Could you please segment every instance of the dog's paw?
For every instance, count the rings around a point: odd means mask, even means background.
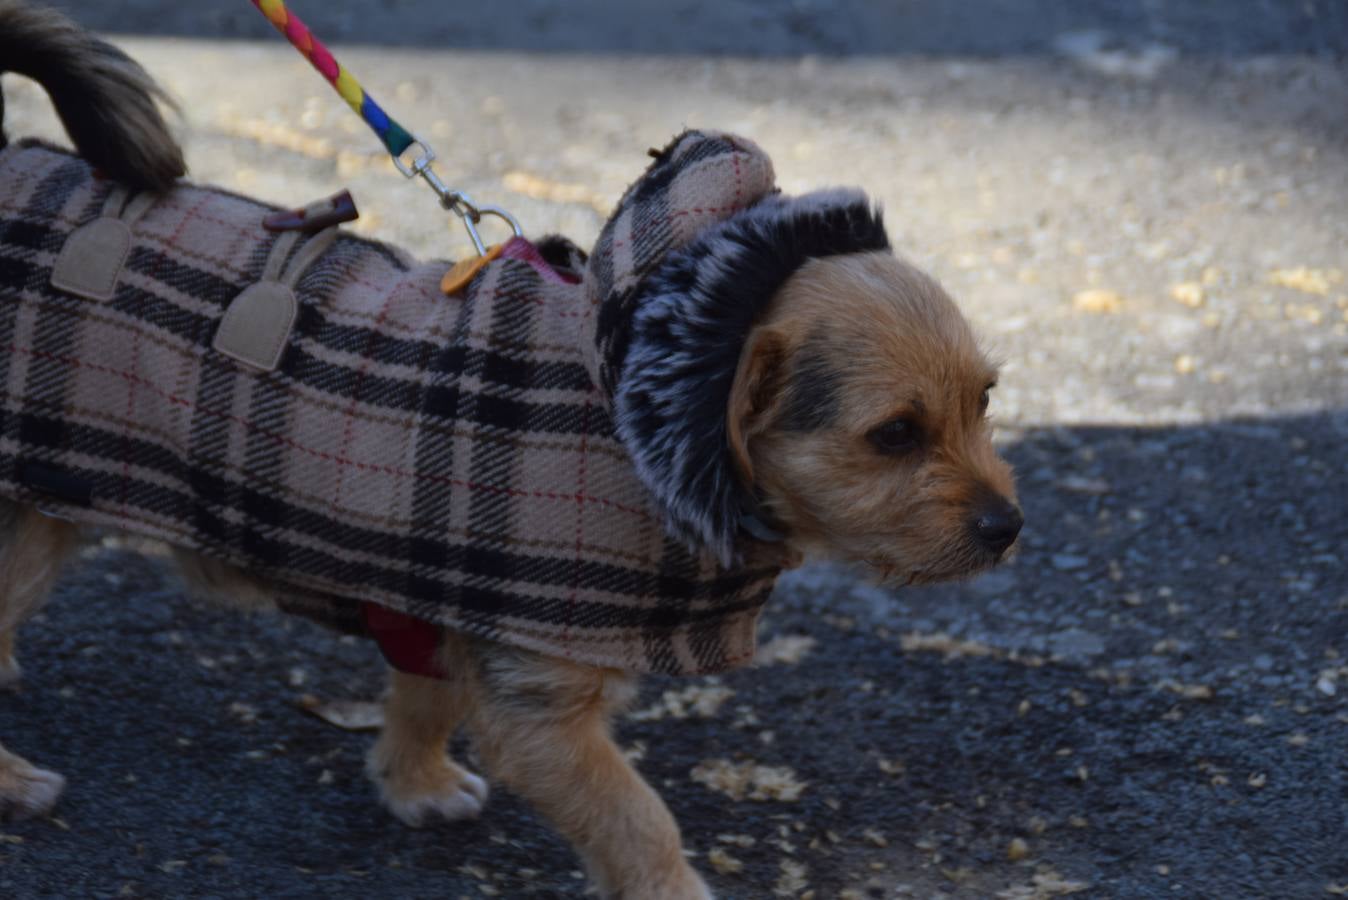
[[[409,826],[418,827],[437,818],[449,821],[474,818],[480,814],[488,794],[486,782],[478,776],[465,772],[461,780],[453,786],[447,786],[424,793],[397,797],[385,795],[385,804],[394,815]]]
[[[374,774],[383,803],[401,822],[413,827],[419,827],[437,819],[452,821],[474,818],[480,814],[488,795],[488,787],[485,780],[446,760],[444,765],[430,772]]]
[[[15,820],[45,815],[53,808],[65,785],[65,778],[57,773],[35,767],[21,758],[0,751],[0,820]]]

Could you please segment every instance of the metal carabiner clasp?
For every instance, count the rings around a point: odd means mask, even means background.
[[[410,178],[420,176],[436,193],[443,208],[456,214],[463,221],[474,246],[480,257],[488,250],[476,228],[483,215],[495,216],[509,224],[515,237],[523,237],[523,231],[518,221],[508,212],[497,206],[477,206],[465,192],[448,188],[430,166],[436,157],[432,148],[413,134],[413,142],[399,155],[393,157],[394,164],[405,177]],[[414,153],[411,163],[404,162],[403,156],[414,148],[420,148],[420,153]]]
[[[392,157],[395,166],[402,175],[409,179],[428,172],[431,163],[437,158],[434,149],[413,134],[413,142],[399,154]],[[420,148],[420,154],[412,154],[413,158],[410,163],[404,162],[404,157],[415,148]]]
[[[414,134],[412,143],[401,154],[392,157],[394,165],[403,176],[409,179],[420,176],[436,194],[443,208],[457,212],[456,208],[459,203],[460,193],[446,186],[431,166],[436,157],[435,150]],[[420,153],[411,153],[412,158],[410,163],[403,160],[414,148],[419,148]]]
[[[523,237],[523,230],[518,221],[509,213],[500,207],[491,206],[472,207],[471,211],[462,213],[461,217],[477,252],[480,256],[486,254],[487,249],[477,229],[477,224],[483,215],[494,216],[503,220],[510,226],[515,237]]]

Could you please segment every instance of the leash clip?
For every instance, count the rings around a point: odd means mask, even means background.
[[[487,253],[487,249],[478,231],[477,226],[483,216],[493,216],[503,220],[510,226],[515,237],[523,237],[522,227],[510,213],[497,206],[475,206],[467,196],[461,192],[455,192],[462,209],[457,205],[451,208],[461,219],[480,257]]]
[[[403,153],[393,157],[395,167],[407,178],[421,177],[437,195],[442,208],[455,214],[462,220],[479,257],[487,254],[487,248],[476,227],[484,215],[500,218],[508,224],[516,237],[523,237],[522,227],[512,215],[501,207],[491,205],[477,206],[466,193],[446,186],[430,166],[436,157],[434,150],[420,138],[413,135],[413,141]],[[404,161],[407,151],[415,148],[420,148],[410,163]]]
[[[414,135],[412,143],[399,154],[392,156],[394,165],[403,176],[410,179],[429,171],[430,164],[437,158],[433,149],[422,140]],[[412,148],[420,148],[421,153],[414,158],[410,164],[404,161],[404,158]]]

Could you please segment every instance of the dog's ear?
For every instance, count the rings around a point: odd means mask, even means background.
[[[788,343],[784,334],[766,327],[759,327],[752,332],[741,354],[731,391],[727,412],[727,434],[730,450],[745,486],[752,484],[754,475],[749,449],[750,440],[768,428],[782,397],[787,367]]]

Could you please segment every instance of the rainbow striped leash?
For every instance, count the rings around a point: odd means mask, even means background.
[[[436,157],[432,148],[389,116],[363,88],[353,75],[338,63],[328,49],[281,0],[250,0],[334,88],[346,102],[373,130],[390,154],[396,167],[407,178],[421,177],[436,193],[443,208],[456,214],[464,223],[471,239],[480,256],[487,254],[487,249],[476,227],[483,216],[493,216],[505,220],[517,238],[523,235],[521,226],[511,214],[497,206],[475,204],[464,192],[446,187],[430,166]]]

